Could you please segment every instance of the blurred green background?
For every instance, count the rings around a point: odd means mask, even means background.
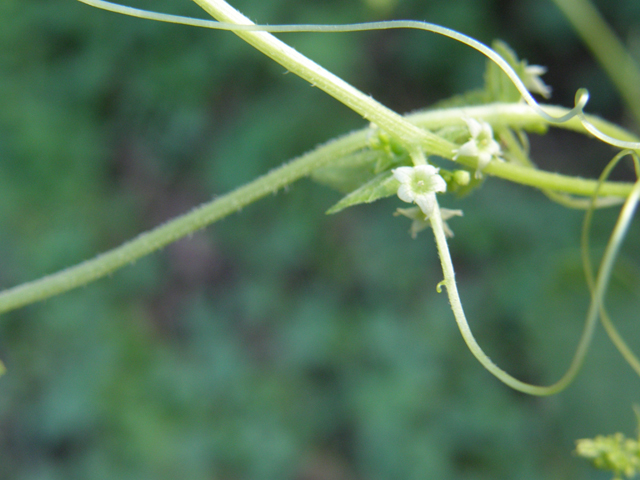
[[[411,240],[407,220],[390,215],[402,202],[390,199],[326,217],[323,212],[339,199],[338,194],[306,180],[101,281],[59,297],[1,316],[0,355],[9,371],[0,381],[0,479],[336,480],[609,478],[573,455],[574,439],[621,431],[633,437],[636,426],[631,404],[640,401],[640,383],[600,330],[583,372],[568,390],[552,398],[532,398],[509,390],[483,370],[463,345],[445,296],[434,291],[441,274],[430,232]],[[0,285],[6,288],[87,259],[237,186],[328,139],[366,124],[360,117],[264,57],[231,34],[150,22],[92,9],[72,0],[1,0],[0,5]],[[464,304],[480,343],[498,364],[524,380],[545,384],[555,381],[567,366],[579,336],[589,300],[579,260],[580,213],[554,205],[536,191],[491,179],[469,199],[442,198],[443,206],[464,209],[465,216],[450,223],[457,236],[450,242]],[[424,19],[460,30],[485,42],[501,37],[533,64],[547,65],[555,102],[570,106],[576,88],[589,87],[593,97],[588,109],[637,131],[615,91],[554,5],[546,0],[239,0],[233,4],[259,23],[342,23],[394,18]],[[346,34],[287,34],[281,38],[367,93],[402,113],[481,85],[485,59],[465,47],[426,32],[390,31]],[[556,132],[533,140],[534,159],[550,170],[595,177],[615,152],[582,137]],[[640,232],[636,222],[614,274],[608,305],[622,333],[639,352]],[[598,6],[640,60],[640,1],[601,1]],[[204,16],[189,0],[139,1],[130,5],[178,14]],[[596,255],[608,237],[617,212],[598,212],[593,237]],[[632,178],[626,165],[617,178]]]

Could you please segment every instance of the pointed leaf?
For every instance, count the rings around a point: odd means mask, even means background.
[[[344,197],[326,212],[328,214],[334,214],[348,207],[364,203],[371,203],[379,199],[397,194],[399,183],[393,176],[391,170],[378,175],[373,179],[359,188]]]

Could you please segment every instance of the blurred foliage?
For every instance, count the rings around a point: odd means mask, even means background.
[[[324,213],[340,196],[312,182],[300,182],[285,193],[267,199],[96,284],[3,316],[0,322],[0,354],[9,371],[0,381],[0,479],[343,479],[392,480],[434,478],[601,478],[571,454],[575,439],[630,428],[640,384],[601,331],[578,382],[557,397],[538,399],[514,393],[486,373],[469,354],[457,331],[445,297],[434,290],[442,275],[428,231],[412,241],[407,220],[390,215],[401,202],[391,199],[326,217]],[[336,135],[365,124],[361,118],[260,55],[231,34],[142,21],[95,10],[72,0],[1,0],[0,7],[0,285],[8,287],[84,260],[238,185]],[[456,237],[450,242],[464,303],[480,342],[501,366],[525,380],[550,384],[566,367],[580,333],[589,298],[579,260],[580,213],[556,206],[535,191],[489,179],[482,190],[465,199],[444,198],[444,206],[464,210],[465,217],[450,221]],[[262,23],[338,23],[391,18],[425,19],[463,31],[487,43],[500,37],[531,63],[550,67],[545,80],[554,87],[553,101],[568,105],[579,86],[592,90],[590,110],[623,123],[626,117],[613,88],[552,4],[546,1],[412,0],[239,0],[235,6]],[[484,58],[451,41],[420,32],[389,31],[354,34],[289,34],[282,38],[358,87],[403,113],[481,85]],[[576,135],[555,133],[532,140],[533,158],[547,168],[572,174],[597,175],[614,152]],[[640,335],[631,320],[637,318],[640,282],[640,230],[633,228],[616,271],[607,304],[628,342],[640,350]],[[640,3],[635,0],[598,1],[607,18],[640,58]],[[186,0],[139,1],[132,5],[186,15],[201,15],[198,8]],[[594,229],[594,254],[601,252],[617,212],[598,212]]]

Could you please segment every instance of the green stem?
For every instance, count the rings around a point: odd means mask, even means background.
[[[408,120],[424,128],[441,128],[452,125],[464,125],[463,117],[469,117],[485,121],[496,127],[503,127],[532,129],[547,124],[532,108],[525,104],[494,104],[471,107],[454,108],[421,112],[407,116]],[[483,173],[536,188],[586,196],[592,195],[597,186],[597,181],[538,170],[515,164],[493,161],[483,169]],[[605,134],[630,142],[637,142],[638,138],[620,127],[594,116],[587,116],[588,120]],[[599,191],[599,195],[627,198],[634,184],[618,182],[605,182]],[[587,131],[577,117],[560,124],[553,124],[554,127],[567,129],[588,135]],[[567,108],[554,106],[544,106],[545,111],[554,116],[562,116],[569,112]],[[458,158],[458,162],[473,169],[478,168],[473,159]]]
[[[235,34],[257,49],[289,70],[335,98],[348,107],[375,124],[404,144],[410,146],[419,144],[429,153],[438,155],[449,156],[455,145],[406,121],[402,116],[384,106],[298,52],[269,33],[260,31],[234,31]],[[222,0],[193,0],[212,16],[222,22],[237,24],[253,25],[253,22]]]
[[[188,213],[144,233],[116,248],[75,266],[41,278],[0,292],[0,313],[6,312],[57,295],[99,279],[163,247],[237,211],[261,198],[271,194],[305,176],[334,159],[350,154],[363,146],[366,142],[366,131],[364,130],[329,143],[318,149],[288,163],[225,195],[198,207]]]
[[[0,292],[0,314],[65,292],[104,277],[123,267],[248,205],[308,175],[313,171],[368,146],[371,130],[367,128],[357,131],[319,147],[314,151],[300,157],[237,189],[135,238],[119,247],[63,271]],[[520,104],[497,104],[485,106],[448,109],[419,113],[406,117],[406,121],[414,122],[421,127],[436,128],[456,123],[462,124],[461,116],[468,116],[505,125],[505,118],[514,123],[514,127],[525,127],[540,124],[540,118],[533,110]],[[531,169],[508,163],[493,162],[483,171],[487,174],[542,189],[547,189],[588,196],[594,193],[598,181],[577,178]],[[606,182],[601,185],[598,195],[628,197],[634,184],[615,182]],[[632,135],[602,120],[590,119],[609,131],[615,131],[620,137],[634,139]],[[583,131],[579,121],[571,121],[559,126]],[[567,109],[555,107],[557,113],[563,114]]]

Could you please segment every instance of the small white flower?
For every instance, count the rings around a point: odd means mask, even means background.
[[[541,95],[546,99],[550,98],[551,94],[551,87],[545,84],[543,80],[540,77],[547,72],[547,67],[536,65],[527,65],[524,70],[524,75],[523,82],[526,88],[532,93],[537,93]]]
[[[426,216],[430,215],[434,208],[436,200],[436,192],[446,192],[446,183],[442,177],[438,174],[439,169],[429,165],[419,165],[414,167],[400,167],[392,170],[394,176],[400,183],[397,193],[398,197],[403,201],[409,203],[415,202]]]
[[[455,151],[454,161],[460,156],[477,158],[477,168],[475,176],[479,178],[481,172],[494,158],[498,159],[501,153],[501,149],[499,143],[494,139],[491,126],[487,122],[483,122],[470,118],[464,118],[472,138]]]

